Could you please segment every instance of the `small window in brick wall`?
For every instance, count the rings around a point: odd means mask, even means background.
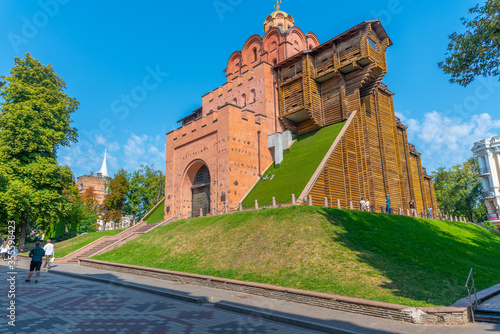
[[[254,103],[256,100],[256,93],[254,89],[252,89],[250,93],[250,103]]]
[[[170,211],[170,206],[167,206],[166,211],[168,214]]]
[[[226,200],[226,194],[223,192],[221,195],[221,200],[220,198],[221,202],[225,202]]]

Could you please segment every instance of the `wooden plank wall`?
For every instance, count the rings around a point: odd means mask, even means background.
[[[323,123],[326,125],[334,124],[339,122],[343,120],[343,113],[340,82],[340,78],[338,75],[324,82],[320,85],[321,93],[321,100],[323,108],[323,112],[324,118]]]
[[[394,115],[392,95],[380,88],[377,93],[361,98],[362,104],[361,112],[355,117],[336,149],[330,157],[323,171],[309,193],[313,198],[314,205],[323,205],[324,197],[328,197],[329,205],[335,208],[340,198],[342,208],[348,208],[351,200],[354,208],[358,208],[361,196],[369,200],[379,213],[381,206],[385,206],[386,196],[386,188],[391,197],[391,205],[396,211],[400,208],[404,210],[409,209],[409,200],[414,193],[418,212],[425,211],[424,204],[432,203],[434,211],[436,207],[432,188],[432,179],[428,177],[424,178],[420,163],[420,155],[411,153],[404,145],[408,145],[405,128],[397,126]]]
[[[425,195],[426,211],[429,204],[432,208],[435,215],[437,212],[437,205],[435,200],[433,182],[431,177],[425,175],[424,180],[424,186],[425,191],[424,193]]]
[[[394,111],[392,100],[392,96],[380,88],[376,91],[378,106],[379,124],[383,141],[383,150],[385,171],[387,191],[391,196],[391,205],[398,208],[403,208],[403,203],[401,193],[399,162],[396,144],[397,139],[396,134],[396,127]]]
[[[419,174],[419,162],[420,156],[416,155],[417,154],[410,153],[410,171],[413,188],[414,199],[416,203],[416,208],[419,214],[424,210],[425,205],[424,200],[422,196],[422,189]]]
[[[370,177],[370,187],[367,191],[368,198],[371,204],[379,206],[384,202],[385,191],[383,170],[382,158],[380,146],[378,125],[374,95],[369,95],[362,98],[364,109],[366,128],[365,130],[368,143],[367,146],[368,153],[370,160],[370,168],[367,172]]]
[[[385,52],[390,43],[390,39],[379,40],[370,23],[355,31],[351,31],[337,39],[326,43],[313,51],[292,60],[293,64],[284,65],[278,69],[278,86],[280,117],[288,129],[295,133],[302,134],[345,120],[353,110],[358,112],[309,193],[313,198],[314,205],[324,205],[324,196],[328,197],[330,206],[335,207],[339,198],[343,208],[347,208],[352,200],[354,208],[358,208],[361,196],[369,200],[379,211],[381,206],[385,206],[386,192],[390,194],[392,207],[396,209],[409,209],[409,202],[412,197],[416,200],[418,212],[425,210],[426,203],[435,203],[432,180],[424,177],[418,152],[410,150],[407,138],[406,127],[396,122],[392,94],[382,82],[387,69]],[[297,123],[285,118],[292,112],[304,109],[309,115],[309,119]]]
[[[403,204],[402,208],[406,211],[409,207],[409,202],[412,198],[412,194],[410,186],[409,174],[408,173],[409,169],[407,165],[409,159],[407,155],[408,151],[408,147],[405,151],[405,146],[407,147],[406,140],[406,129],[398,126],[397,129],[397,138],[398,158],[400,175],[401,183],[401,193]]]

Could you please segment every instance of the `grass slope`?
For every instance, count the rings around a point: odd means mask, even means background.
[[[114,229],[116,230],[111,230],[99,232],[92,232],[85,234],[80,235],[70,239],[60,242],[54,243],[55,254],[56,258],[61,258],[83,247],[100,238],[104,236],[108,236],[115,235],[124,230],[122,229]]]
[[[160,222],[164,220],[164,198],[159,205],[142,220],[147,221],[148,224]]]
[[[228,215],[182,220],[158,228],[110,252],[96,256],[94,259],[250,281],[374,300],[416,306],[449,305],[466,295],[465,284],[470,268],[474,267],[477,286],[481,289],[497,284],[500,277],[500,267],[496,256],[500,251],[500,237],[495,233],[471,224],[386,215],[354,211],[302,206],[235,213]]]
[[[270,204],[274,195],[278,202],[287,203],[291,203],[291,195],[294,194],[298,197],[317,168],[341,130],[345,122],[341,122],[321,129],[314,132],[299,136],[288,152],[285,150],[283,162],[277,166],[272,165],[263,175],[274,175],[273,180],[260,180],[244,200],[242,204],[246,207],[253,207],[256,198],[262,205]]]

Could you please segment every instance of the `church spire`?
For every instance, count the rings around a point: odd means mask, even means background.
[[[106,147],[105,152],[103,162],[101,167],[98,173],[102,173],[100,174],[104,177],[109,177],[109,174],[107,166],[107,149]]]

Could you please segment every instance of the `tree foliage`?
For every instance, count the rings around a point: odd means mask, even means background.
[[[92,212],[98,216],[102,209],[102,207],[97,200],[94,188],[90,186],[85,189],[81,195],[81,200],[85,205],[90,212]]]
[[[443,214],[462,216],[466,217],[470,220],[480,221],[485,219],[487,215],[487,210],[481,196],[482,186],[479,175],[479,164],[477,158],[472,157],[462,164],[454,166],[447,170],[441,167],[434,174],[434,184],[436,199],[439,208]]]
[[[154,166],[146,166],[142,165],[139,169],[128,175],[130,187],[124,209],[127,215],[134,215],[137,220],[143,217],[164,197],[164,187],[165,175],[160,170],[156,170]]]
[[[78,107],[78,101],[64,94],[66,85],[50,65],[45,65],[27,53],[23,59],[15,57],[15,64],[8,77],[1,76],[0,80],[4,83],[0,90],[0,94],[5,101],[1,104],[0,123],[0,206],[6,219],[17,221],[20,249],[24,244],[28,221],[35,221],[38,226],[49,223],[69,210],[68,202],[63,193],[74,181],[71,170],[66,166],[60,166],[57,161],[57,149],[77,141],[77,130],[70,126],[72,122],[71,115]]]
[[[438,65],[444,72],[451,75],[450,83],[457,83],[463,86],[467,86],[478,76],[495,76],[500,77],[500,0],[489,0],[482,6],[477,5],[469,10],[469,14],[476,14],[473,19],[461,18],[462,23],[466,28],[465,32],[461,34],[455,32],[449,36],[450,41],[448,47],[447,57],[444,62],[440,62]]]
[[[104,217],[106,221],[114,221],[115,223],[119,223],[125,211],[123,210],[129,189],[129,182],[127,178],[127,172],[123,169],[119,171],[109,183],[109,189],[110,191],[107,195],[104,202]]]

